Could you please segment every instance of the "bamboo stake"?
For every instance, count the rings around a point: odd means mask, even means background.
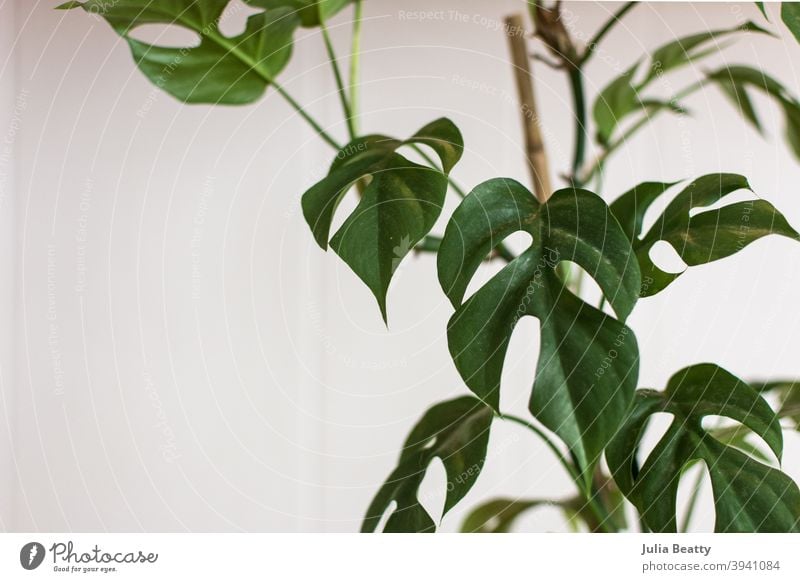
[[[536,197],[542,203],[546,202],[552,192],[549,174],[549,166],[545,149],[539,126],[540,120],[536,104],[533,84],[534,80],[531,61],[529,57],[525,37],[524,21],[521,14],[514,14],[505,19],[506,29],[519,99],[525,142],[526,155]]]

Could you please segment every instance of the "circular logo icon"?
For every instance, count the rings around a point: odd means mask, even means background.
[[[44,559],[46,552],[44,546],[37,542],[29,542],[23,546],[20,552],[20,562],[23,568],[27,570],[33,570],[40,566]]]

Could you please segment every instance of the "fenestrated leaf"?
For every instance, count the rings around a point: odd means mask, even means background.
[[[752,442],[751,438],[753,434],[748,428],[743,425],[736,425],[732,426],[709,430],[710,435],[725,445],[734,447],[740,450],[754,458],[766,464],[770,464],[773,462],[769,454],[762,450],[760,444]]]
[[[392,504],[396,503],[384,528],[384,532],[431,532],[435,530],[435,522],[419,502],[417,492],[429,465],[436,458],[441,459],[447,475],[446,498],[443,510],[443,515],[455,506],[471,489],[483,468],[493,414],[491,409],[472,396],[466,396],[438,404],[429,409],[412,430],[404,445],[397,466],[392,472],[371,503],[362,524],[362,532],[371,532],[376,530],[383,515]]]
[[[565,288],[555,269],[561,261],[574,261],[596,280],[621,321],[629,315],[639,294],[640,272],[627,237],[601,198],[587,191],[576,189],[559,190],[542,206],[524,186],[510,179],[494,179],[477,186],[456,209],[447,227],[438,254],[439,281],[456,310],[448,325],[449,349],[458,370],[471,391],[496,410],[499,405],[500,380],[504,359],[513,330],[522,317],[532,315],[540,321],[541,347],[529,408],[536,418],[561,437],[575,457],[585,478],[589,476],[598,456],[619,425],[634,392],[638,370],[638,350],[633,333],[619,321],[584,302]],[[506,237],[519,230],[531,234],[533,244],[462,304],[466,288],[484,257]]]
[[[757,382],[752,384],[760,393],[775,396],[778,402],[778,417],[792,420],[795,430],[800,431],[800,381],[794,380],[777,380],[779,381]]]
[[[622,195],[610,205],[610,209],[631,241],[633,241],[641,235],[645,215],[651,204],[667,190],[678,182],[645,182],[636,186]]]
[[[303,27],[315,27],[326,21],[346,6],[352,2],[352,0],[245,0],[246,3],[253,6],[269,9],[289,7],[300,17]]]
[[[654,295],[665,288],[682,274],[667,272],[658,267],[650,257],[651,248],[659,241],[667,241],[688,266],[697,266],[730,256],[758,239],[773,233],[796,239],[800,237],[773,205],[760,199],[737,202],[714,210],[695,211],[714,204],[728,195],[743,189],[750,190],[747,180],[742,176],[734,174],[710,174],[698,178],[679,193],[643,237],[639,237],[644,213],[653,201],[671,185],[659,183],[645,183],[627,193],[611,206],[611,210],[629,234],[634,233],[633,244],[641,269],[642,283],[642,296]]]
[[[699,364],[681,370],[670,379],[665,391],[639,390],[627,419],[606,450],[606,458],[615,480],[621,490],[638,509],[646,525],[655,532],[676,532],[676,494],[682,473],[693,461],[704,461],[711,478],[716,515],[715,532],[800,532],[800,491],[795,483],[779,470],[757,461],[743,452],[716,440],[702,425],[703,417],[710,415],[724,416],[740,423],[762,438],[779,460],[783,444],[780,426],[776,415],[755,389],[714,364]],[[671,424],[642,465],[638,457],[638,448],[650,417],[657,412],[665,412],[674,416]]]
[[[291,55],[293,33],[300,24],[300,19],[291,8],[278,8],[253,15],[248,18],[245,31],[236,37],[227,37],[219,29],[219,20],[229,2],[222,0],[166,0],[155,2],[151,0],[88,0],[69,3],[65,8],[82,8],[89,13],[101,15],[130,46],[136,64],[152,83],[185,103],[244,104],[257,100],[286,65]],[[200,45],[187,47],[164,47],[142,42],[131,37],[131,31],[144,24],[162,24],[179,26],[199,34]]]
[[[707,78],[717,84],[754,127],[760,131],[761,127],[749,96],[748,90],[753,89],[764,93],[774,100],[783,112],[785,124],[785,138],[796,157],[800,159],[800,103],[779,81],[757,69],[742,65],[724,67],[709,74]]]
[[[377,299],[382,315],[386,320],[386,296],[392,276],[402,260],[431,229],[439,216],[447,189],[447,174],[462,156],[463,142],[459,130],[450,120],[442,118],[424,127],[408,140],[402,141],[379,135],[366,136],[353,141],[341,150],[334,161],[328,176],[310,188],[302,197],[303,212],[318,244],[326,250],[334,213],[344,195],[358,180],[369,180],[359,204],[330,240],[330,246],[369,287]],[[423,144],[434,150],[442,162],[443,171],[414,163],[397,153],[398,148],[407,144]]]
[[[800,3],[796,2],[781,2],[781,19],[794,36],[797,41],[800,42]]]

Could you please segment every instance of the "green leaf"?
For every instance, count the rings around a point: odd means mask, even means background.
[[[593,107],[593,115],[597,131],[597,138],[600,143],[605,145],[609,144],[615,130],[627,116],[635,112],[643,112],[649,115],[658,110],[667,109],[680,114],[686,113],[684,108],[673,99],[666,100],[645,98],[643,93],[653,82],[662,75],[699,60],[724,48],[719,41],[727,36],[741,32],[771,33],[749,21],[738,27],[704,32],[677,39],[660,47],[652,53],[647,73],[641,82],[635,82],[636,71],[640,68],[638,62],[632,67],[610,82],[608,86],[598,95]]]
[[[300,17],[303,27],[315,27],[328,20],[346,6],[352,2],[352,0],[244,0],[249,5],[267,9],[271,9],[287,7],[290,8]]]
[[[781,103],[784,112],[786,126],[785,131],[785,138],[793,152],[796,158],[800,159],[800,106],[795,102],[785,101]]]
[[[463,140],[457,127],[450,120],[442,118],[427,125],[405,142],[375,134],[360,138],[347,145],[337,154],[328,176],[310,188],[302,197],[303,213],[320,247],[327,249],[331,225],[335,211],[343,197],[355,182],[369,180],[359,204],[330,240],[330,246],[369,287],[377,299],[382,315],[386,321],[386,296],[392,276],[402,260],[431,229],[440,215],[448,185],[446,175],[459,160],[463,151]],[[408,144],[423,144],[434,150],[442,161],[443,171],[414,163],[397,153],[398,148]]]
[[[745,117],[757,130],[762,131],[748,92],[751,89],[761,91],[773,99],[782,110],[784,114],[785,126],[785,138],[796,158],[800,159],[800,104],[780,82],[759,70],[743,65],[737,65],[722,68],[709,74],[707,78],[718,85]]]
[[[704,461],[710,475],[716,512],[715,532],[800,532],[800,491],[795,483],[781,471],[759,462],[742,452],[715,439],[702,425],[703,417],[710,415],[724,416],[740,423],[762,438],[779,460],[783,444],[780,426],[776,415],[755,389],[715,364],[699,364],[681,370],[670,379],[665,391],[639,390],[626,421],[606,450],[606,458],[615,480],[622,492],[638,509],[645,523],[653,532],[676,532],[676,498],[682,472],[694,461]],[[673,418],[672,423],[642,465],[638,458],[638,448],[651,415],[660,412],[670,413]]]
[[[610,205],[610,209],[631,241],[633,241],[641,235],[643,226],[644,216],[653,202],[677,182],[666,183],[662,182],[643,182],[622,195]]]
[[[488,501],[474,508],[467,516],[461,526],[461,533],[506,533],[511,531],[517,520],[523,513],[544,507],[552,507],[559,508],[570,523],[574,531],[579,531],[578,522],[585,524],[588,530],[592,532],[604,531],[595,515],[584,497],[579,495],[572,498],[559,501],[540,499],[510,499],[500,498]],[[615,531],[625,527],[624,498],[611,480],[606,478],[607,482],[598,494],[598,500],[610,509],[609,519],[613,524]]]
[[[741,84],[726,78],[716,78],[718,86],[726,96],[742,115],[759,133],[764,133],[754,106],[750,97],[745,87]]]
[[[405,443],[397,465],[371,503],[362,524],[362,532],[372,532],[376,530],[383,515],[392,503],[396,503],[384,528],[384,532],[432,532],[436,528],[434,521],[419,502],[417,495],[419,487],[431,462],[437,457],[442,461],[447,475],[446,498],[443,510],[443,516],[462,499],[473,486],[483,468],[493,415],[493,411],[471,395],[434,405],[414,427]]]
[[[748,439],[753,433],[745,425],[734,425],[718,428],[709,429],[709,432],[713,438],[725,445],[734,447],[748,454],[758,460],[766,464],[771,462],[769,456],[763,452],[758,446],[748,441]]]
[[[593,116],[596,126],[596,132],[597,140],[602,144],[607,145],[611,139],[614,131],[621,120],[629,114],[642,108],[637,91],[633,84],[633,77],[638,66],[638,63],[610,83],[599,95],[595,101],[593,108]]]
[[[772,395],[776,396],[778,401],[778,416],[781,418],[787,418],[793,422],[795,430],[800,431],[800,381],[788,380],[778,380],[780,381],[761,382],[753,383],[753,385],[760,393]]]
[[[766,11],[764,4],[764,2],[755,2],[756,5],[764,17],[765,19],[769,20],[769,17]]]
[[[546,500],[517,500],[500,498],[492,500],[478,506],[469,513],[462,524],[461,531],[465,533],[505,533],[510,532],[517,518],[528,510],[543,506],[550,506],[559,504]]]
[[[638,63],[625,73],[616,79],[603,90],[594,102],[593,115],[597,130],[596,138],[601,144],[608,145],[617,127],[623,119],[632,113],[641,111],[651,116],[658,111],[666,109],[678,114],[686,114],[686,109],[674,99],[667,101],[649,98],[640,98],[640,93],[645,86],[634,87],[633,79]]]
[[[542,206],[525,187],[510,179],[493,179],[478,186],[462,201],[448,224],[437,258],[440,283],[456,310],[448,325],[449,350],[460,374],[472,392],[497,411],[503,362],[514,328],[522,317],[532,315],[540,321],[541,348],[529,407],[534,416],[567,443],[586,479],[601,451],[616,430],[633,396],[638,372],[638,350],[634,334],[623,323],[582,301],[568,290],[555,272],[561,261],[574,261],[597,281],[617,315],[623,322],[633,308],[639,294],[640,274],[628,239],[602,199],[586,190],[566,189],[558,191]],[[531,234],[533,244],[462,304],[466,288],[484,257],[506,237],[519,230]]]
[[[797,41],[800,42],[800,3],[794,2],[782,2],[781,7],[781,19],[794,36]]]
[[[682,105],[676,101],[666,101],[655,99],[645,99],[641,101],[642,107],[647,110],[648,115],[652,115],[657,111],[663,109],[667,109],[676,114],[683,115],[688,114],[687,109]]]
[[[670,185],[662,183],[644,183],[624,195],[611,206],[611,210],[630,236],[635,235],[631,240],[639,262],[642,279],[642,297],[658,293],[679,277],[681,273],[669,273],[658,267],[650,257],[651,248],[659,241],[667,241],[689,267],[701,265],[733,255],[751,243],[772,233],[800,240],[800,235],[791,227],[780,212],[768,202],[757,199],[730,204],[717,209],[698,211],[723,199],[728,195],[743,189],[751,190],[747,180],[742,176],[734,174],[710,174],[698,178],[679,193],[643,237],[639,237],[644,214],[649,207]]]
[[[218,24],[228,2],[209,0],[164,0],[157,2],[150,0],[88,0],[84,2],[72,2],[62,6],[69,8],[81,7],[89,13],[101,15],[130,46],[136,64],[152,83],[183,102],[239,105],[257,101],[286,65],[291,55],[293,34],[301,21],[291,8],[280,8],[249,16],[244,33],[234,37],[226,37],[219,29]],[[133,30],[144,24],[160,24],[180,26],[198,34],[201,42],[196,46],[184,47],[162,47],[137,40],[129,36]]]
[[[753,32],[771,35],[767,30],[748,20],[741,25],[733,28],[706,31],[694,34],[669,42],[653,52],[651,58],[650,70],[642,86],[646,85],[659,76],[719,51],[724,46],[718,42],[725,37],[742,32]],[[709,43],[712,47],[708,48]]]

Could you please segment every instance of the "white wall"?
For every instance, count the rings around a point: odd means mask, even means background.
[[[5,275],[0,283],[0,319],[6,323],[5,333],[0,334],[0,417],[3,430],[0,430],[0,470],[2,474],[0,481],[0,526],[5,530],[13,527],[13,509],[18,501],[18,483],[15,478],[15,455],[13,435],[15,428],[16,395],[14,372],[14,310],[15,296],[13,280],[17,263],[14,232],[14,196],[15,164],[13,156],[18,137],[19,117],[19,107],[14,108],[17,103],[16,61],[14,47],[16,37],[14,22],[14,5],[6,1],[2,6],[2,17],[0,21],[0,64],[0,157],[0,231],[2,239],[0,246],[0,269]]]
[[[272,91],[256,106],[236,108],[185,107],[153,89],[132,64],[127,49],[104,23],[78,12],[55,12],[51,2],[0,3],[0,132],[16,126],[12,161],[0,161],[3,283],[0,304],[7,331],[0,337],[0,526],[8,530],[215,531],[354,531],[372,494],[390,469],[408,429],[431,402],[466,392],[448,357],[443,331],[451,311],[436,282],[434,260],[425,256],[405,263],[390,292],[388,331],[369,293],[333,254],[325,255],[314,245],[299,211],[299,196],[321,173],[332,155]],[[464,131],[468,151],[454,175],[467,186],[498,175],[526,180],[505,37],[492,27],[520,1],[441,0],[436,6],[467,17],[411,22],[389,0],[365,2],[363,122],[366,131],[403,135],[441,115],[450,116]],[[642,384],[660,388],[672,372],[687,364],[712,360],[745,377],[799,376],[800,315],[793,302],[800,287],[800,246],[778,239],[760,241],[734,259],[695,269],[658,297],[643,301],[633,321],[642,348]],[[781,123],[777,110],[758,99],[769,141],[744,126],[717,93],[692,98],[693,119],[661,118],[609,165],[605,191],[611,196],[644,179],[680,179],[723,169],[746,173],[759,194],[781,207],[792,223],[800,226],[800,169],[777,137]],[[608,53],[588,70],[594,92],[642,52],[678,35],[736,23],[742,14],[762,22],[754,6],[660,4],[638,7],[609,40]],[[453,530],[468,505],[490,495],[562,496],[569,484],[542,445],[514,427],[498,427],[491,440],[494,453],[476,490],[443,526]],[[302,31],[282,83],[343,139],[337,101],[317,33]],[[538,90],[554,174],[566,168],[572,142],[568,91],[562,78],[539,64]],[[764,67],[800,94],[795,68],[800,48],[783,32],[784,42],[763,38],[741,41],[724,54]],[[536,353],[535,322],[525,322],[509,353],[503,407],[524,415]],[[613,5],[573,5],[575,34],[589,36]],[[546,510],[522,524],[530,529],[564,529],[557,515]],[[786,470],[800,479],[800,441],[788,441]],[[331,33],[346,52],[349,13],[338,16]],[[403,11],[430,10],[431,2],[408,0]],[[441,485],[425,491],[432,508],[441,499]],[[676,88],[690,81],[697,72],[674,76]],[[484,88],[464,88],[473,80]]]

